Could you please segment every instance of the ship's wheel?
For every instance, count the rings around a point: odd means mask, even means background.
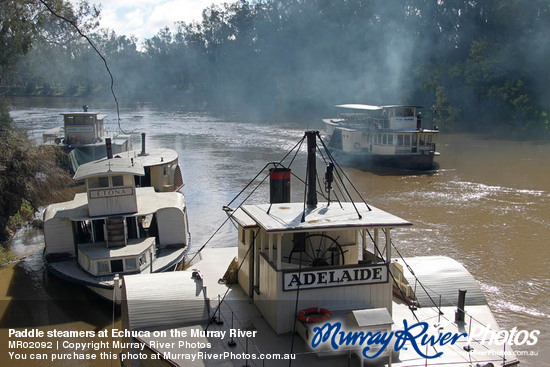
[[[348,250],[344,251],[338,241],[338,237],[334,238],[325,234],[312,234],[298,233],[294,235],[293,244],[293,248],[288,257],[288,262],[299,264],[301,259],[302,266],[314,267],[344,265],[344,254]]]

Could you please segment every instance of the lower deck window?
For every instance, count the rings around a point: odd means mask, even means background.
[[[109,265],[107,261],[98,261],[97,264],[98,272],[99,274],[104,273],[108,273],[109,271]]]
[[[124,270],[123,267],[123,262],[120,258],[119,260],[111,260],[111,272],[114,273],[121,272]]]
[[[136,265],[136,259],[134,258],[129,258],[124,260],[125,270],[128,271],[134,270],[137,268]]]
[[[140,266],[146,264],[147,262],[147,260],[146,253],[144,253],[140,256],[139,261]]]

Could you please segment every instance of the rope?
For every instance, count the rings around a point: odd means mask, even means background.
[[[339,171],[341,171],[343,175],[352,187],[363,202],[367,207],[370,212],[372,210],[361,195],[347,175],[346,175],[344,171],[340,166],[334,159],[328,148],[325,143],[321,137],[319,133],[317,134],[319,140],[323,146],[328,156],[338,169],[336,171],[339,177]],[[355,208],[355,204],[349,193],[346,188],[346,191],[348,194]],[[343,182],[345,181],[341,180],[343,184]]]
[[[295,303],[294,320],[291,344],[290,354],[293,354],[294,348],[294,344],[296,332],[296,329],[299,300],[300,285],[300,281],[297,282],[296,298]],[[298,271],[298,278],[299,280],[301,276],[302,264],[302,257],[303,251],[300,251],[300,259]],[[289,367],[292,365],[292,359],[290,359],[289,362]]]
[[[120,112],[118,100],[115,93],[114,88],[114,78],[109,67],[106,59],[101,53],[89,37],[81,31],[77,24],[73,21],[69,19],[58,13],[52,8],[43,0],[39,0],[47,9],[48,11],[56,17],[68,23],[73,26],[79,35],[85,39],[92,48],[98,55],[101,58],[110,77],[110,89],[116,105],[117,115],[117,120],[118,126],[121,132],[125,134],[129,134],[122,129],[120,121]]]
[[[242,260],[238,267],[236,272],[238,273],[244,263],[244,261],[248,255],[250,251],[250,249],[254,246],[256,238],[259,233],[259,229],[255,234],[252,240],[252,244],[249,247]],[[221,305],[224,301],[226,296],[231,288],[232,284],[229,284],[228,288],[227,289],[219,303],[213,313],[215,315],[221,306]],[[205,330],[208,330],[208,327],[211,325],[213,318],[211,318]]]

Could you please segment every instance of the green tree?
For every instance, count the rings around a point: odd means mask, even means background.
[[[55,155],[43,148],[35,148],[23,133],[17,130],[9,116],[7,106],[2,96],[0,96],[0,240],[4,240],[7,235],[6,225],[10,217],[19,211],[24,200],[36,208],[40,205],[52,198],[51,194],[56,192],[56,188],[65,186],[67,182],[67,175],[58,167]],[[58,18],[52,18],[52,14],[46,10],[44,1],[22,0],[0,1],[0,83],[4,78],[5,72],[13,68],[18,59],[29,52],[34,42],[40,39],[62,40],[61,33],[55,33],[65,28],[66,24],[58,22]],[[48,1],[48,6],[74,20],[77,12],[73,11],[69,4],[62,1]],[[81,5],[80,10],[86,9],[86,5]],[[54,26],[56,21],[60,28]]]

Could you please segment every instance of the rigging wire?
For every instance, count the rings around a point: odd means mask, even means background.
[[[80,29],[76,22],[58,13],[44,0],[39,0],[39,2],[43,4],[51,14],[60,19],[61,19],[71,25],[77,32],[81,37],[83,37],[102,60],[108,74],[110,78],[110,90],[113,97],[116,105],[117,115],[117,120],[118,126],[120,131],[125,134],[130,134],[122,129],[121,124],[119,104],[114,89],[114,78],[112,73],[109,67],[106,59],[98,49],[90,38],[84,33]]]
[[[442,295],[434,291],[429,287],[423,285],[423,284],[406,261],[398,249],[393,242],[394,241],[390,238],[391,245],[395,250],[415,280],[421,287],[426,294],[434,305],[438,312],[441,312],[440,308],[435,302],[428,290],[432,292],[446,300],[447,302],[461,311],[466,313],[466,309],[459,309],[457,304],[453,301],[448,299]],[[395,285],[401,296],[404,301],[407,302],[406,296],[403,292],[397,285],[397,283],[388,266],[388,270],[393,280]],[[490,326],[482,322],[468,313],[471,321],[474,321],[485,327]],[[487,350],[490,350],[488,346],[487,346],[482,343],[478,343]],[[417,320],[418,322],[418,319],[413,309],[409,308]],[[374,240],[369,231],[367,230],[369,236],[374,244]],[[378,248],[379,255],[382,256],[379,249]],[[470,352],[468,353],[470,358],[471,358]],[[386,232],[384,229],[383,231],[385,234]]]
[[[278,163],[272,162],[269,163],[265,165],[262,169],[234,198],[227,204],[228,208],[255,180],[270,164],[278,165],[282,165],[282,163],[290,154],[295,149],[302,144],[305,138],[305,134],[304,137],[297,143],[295,145]],[[296,155],[295,155],[291,162],[291,164],[289,164],[289,168],[292,163],[293,162]]]
[[[326,166],[327,165],[328,165],[327,161],[322,151],[318,145],[317,144],[318,150],[322,159]],[[338,201],[340,208],[344,208],[343,207],[342,203],[336,191],[333,189],[334,196],[336,197],[336,201]],[[333,181],[337,188],[343,196],[343,194],[344,194],[339,184],[339,180],[335,180]],[[335,162],[330,162],[333,163]]]
[[[372,210],[357,189],[353,184],[353,183],[345,173],[344,171],[336,161],[330,152],[324,141],[321,137],[319,133],[317,133],[317,135],[327,154],[330,159],[335,165],[335,167],[339,167],[336,171],[338,176],[339,176],[339,170],[355,191],[359,197],[367,207],[370,212]],[[355,204],[348,192],[351,201],[356,209]],[[347,193],[347,188],[346,191]]]
[[[244,263],[244,261],[250,252],[250,251],[253,247],[255,243],[256,238],[259,233],[259,229],[254,235],[253,240],[252,238],[251,244],[247,250],[243,258],[236,271],[237,275],[240,270],[242,266]],[[221,299],[214,312],[213,311],[214,316],[218,311],[225,299],[227,295],[231,288],[232,284],[229,284],[226,291]],[[208,330],[209,326],[211,325],[214,318],[213,316],[209,321],[209,322],[205,330]]]
[[[300,283],[299,281],[297,282],[296,297],[294,311],[294,319],[292,336],[291,343],[290,353],[292,356],[294,349],[294,344],[296,332],[296,328],[298,315],[299,295],[300,289]],[[303,251],[300,251],[300,255],[298,271],[298,279],[302,278],[301,277]],[[292,359],[289,359],[289,367],[292,365]]]

